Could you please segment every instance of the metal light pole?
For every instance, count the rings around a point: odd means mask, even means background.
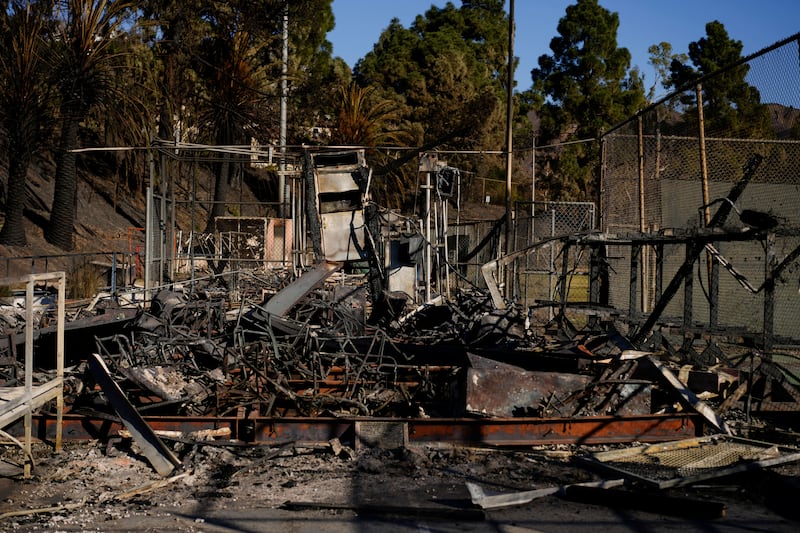
[[[512,136],[513,122],[513,97],[514,75],[513,69],[514,55],[514,0],[509,0],[509,9],[508,48],[507,81],[507,100],[506,163],[506,182],[505,205],[506,211],[505,252],[506,256],[514,250],[511,241],[512,233],[511,229],[513,220],[511,199],[512,187],[513,140]],[[503,274],[497,274],[505,280],[505,296],[510,299],[512,292],[512,284],[506,270]]]
[[[507,73],[507,120],[506,143],[507,150],[506,157],[506,196],[505,200],[506,214],[506,236],[505,251],[507,255],[512,252],[511,239],[512,211],[511,207],[513,151],[512,147],[513,113],[513,96],[514,74],[513,70],[514,54],[514,0],[509,0],[508,56]]]
[[[285,216],[285,193],[286,153],[287,131],[288,65],[288,31],[289,9],[289,1],[286,0],[284,7],[282,34],[282,55],[281,78],[280,115],[280,125],[279,140],[281,157],[280,155],[278,178],[278,185],[279,217]]]

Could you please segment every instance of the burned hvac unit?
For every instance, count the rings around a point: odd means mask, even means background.
[[[364,202],[369,183],[370,171],[366,165],[363,150],[312,154],[311,158],[313,166],[317,205],[320,222],[322,253],[326,261],[359,261],[365,258]]]

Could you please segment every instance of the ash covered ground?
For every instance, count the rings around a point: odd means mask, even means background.
[[[658,512],[628,509],[626,505],[612,506],[570,501],[558,496],[547,496],[522,505],[483,511],[472,503],[465,482],[480,484],[487,494],[517,492],[603,479],[574,461],[577,457],[602,447],[548,447],[508,450],[455,447],[426,447],[353,450],[346,446],[301,447],[289,444],[282,447],[242,446],[235,443],[172,444],[185,466],[167,478],[158,476],[134,446],[124,440],[68,442],[60,454],[40,442],[35,448],[33,479],[7,474],[0,479],[0,529],[7,531],[420,531],[570,531],[602,528],[608,531],[796,531],[800,523],[791,502],[797,500],[798,467],[794,464],[694,486],[650,493],[653,502],[662,502]],[[724,518],[692,519],[675,506],[677,499],[725,504]],[[20,448],[4,447],[4,466],[21,461]]]

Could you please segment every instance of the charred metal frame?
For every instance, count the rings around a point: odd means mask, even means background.
[[[700,254],[708,243],[727,242],[766,241],[768,250],[767,263],[767,279],[757,291],[765,290],[764,306],[765,320],[762,342],[765,351],[771,348],[773,342],[772,317],[774,313],[774,280],[795,260],[800,256],[800,247],[794,250],[778,263],[775,257],[773,234],[758,230],[748,230],[736,233],[723,232],[717,229],[709,228],[685,235],[645,234],[622,236],[614,234],[596,234],[585,236],[567,236],[562,239],[563,253],[566,257],[570,246],[589,246],[593,258],[589,280],[589,305],[603,306],[608,304],[601,294],[603,277],[601,256],[603,248],[610,245],[631,247],[631,263],[629,309],[627,319],[630,326],[637,329],[631,340],[634,345],[640,346],[647,339],[653,328],[661,318],[661,314],[671,298],[683,284],[684,292],[683,329],[689,331],[693,320],[692,311],[693,267]],[[656,253],[655,291],[658,304],[644,319],[638,303],[639,265],[643,246],[654,246]],[[684,245],[686,249],[686,259],[666,290],[663,289],[664,261],[664,247],[668,245]],[[559,305],[563,314],[569,305],[563,294]],[[561,278],[566,279],[568,272],[568,264],[562,266]]]
[[[795,248],[779,263],[776,258],[775,233],[770,225],[760,227],[753,225],[741,232],[726,232],[722,227],[731,211],[735,210],[741,216],[735,204],[761,163],[761,156],[753,154],[743,168],[743,175],[726,197],[711,203],[721,203],[707,227],[672,235],[662,232],[652,234],[640,233],[622,237],[610,234],[594,234],[586,236],[569,236],[562,238],[564,262],[562,269],[561,320],[565,317],[567,305],[564,281],[568,274],[567,256],[570,246],[586,246],[591,247],[589,305],[607,305],[607,296],[601,294],[604,276],[602,270],[602,248],[608,245],[630,246],[629,306],[627,320],[633,333],[630,337],[632,344],[638,347],[643,345],[669,303],[682,284],[684,289],[683,308],[683,330],[687,342],[691,342],[690,330],[693,322],[693,267],[704,251],[708,251],[712,264],[711,283],[709,289],[709,324],[711,329],[718,330],[719,267],[721,263],[746,288],[754,293],[764,290],[764,323],[758,344],[764,352],[770,353],[774,343],[775,279],[800,256],[800,247]],[[716,251],[715,244],[721,242],[751,241],[763,241],[766,250],[765,267],[765,280],[760,287],[754,288]],[[653,246],[656,259],[655,286],[655,306],[647,316],[642,315],[639,295],[642,249],[646,246]],[[665,245],[681,245],[685,245],[685,260],[665,289],[663,285]],[[759,332],[753,332],[754,339]]]

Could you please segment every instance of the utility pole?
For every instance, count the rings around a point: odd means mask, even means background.
[[[512,224],[513,220],[511,199],[512,193],[512,185],[513,141],[512,137],[513,123],[514,49],[514,0],[509,0],[508,48],[507,81],[507,101],[506,162],[506,182],[505,205],[506,210],[505,233],[505,256],[513,252],[512,239]],[[511,276],[508,275],[508,267],[505,273],[497,273],[505,282],[505,296],[510,299],[513,291]]]
[[[511,195],[512,197],[512,172],[513,154],[512,145],[513,141],[512,137],[513,123],[513,97],[514,75],[513,69],[514,63],[514,0],[509,0],[509,9],[508,46],[507,81],[507,114],[506,118],[507,122],[506,141],[506,190],[505,205],[506,209],[505,248],[505,253],[508,254],[512,252],[511,238],[512,214]],[[507,294],[509,289],[507,285]]]
[[[284,6],[282,33],[282,55],[281,78],[280,115],[280,131],[279,135],[280,155],[278,178],[278,196],[279,206],[278,213],[279,217],[285,217],[286,188],[285,184],[286,166],[287,119],[288,77],[288,31],[289,9],[289,1],[286,0]]]

